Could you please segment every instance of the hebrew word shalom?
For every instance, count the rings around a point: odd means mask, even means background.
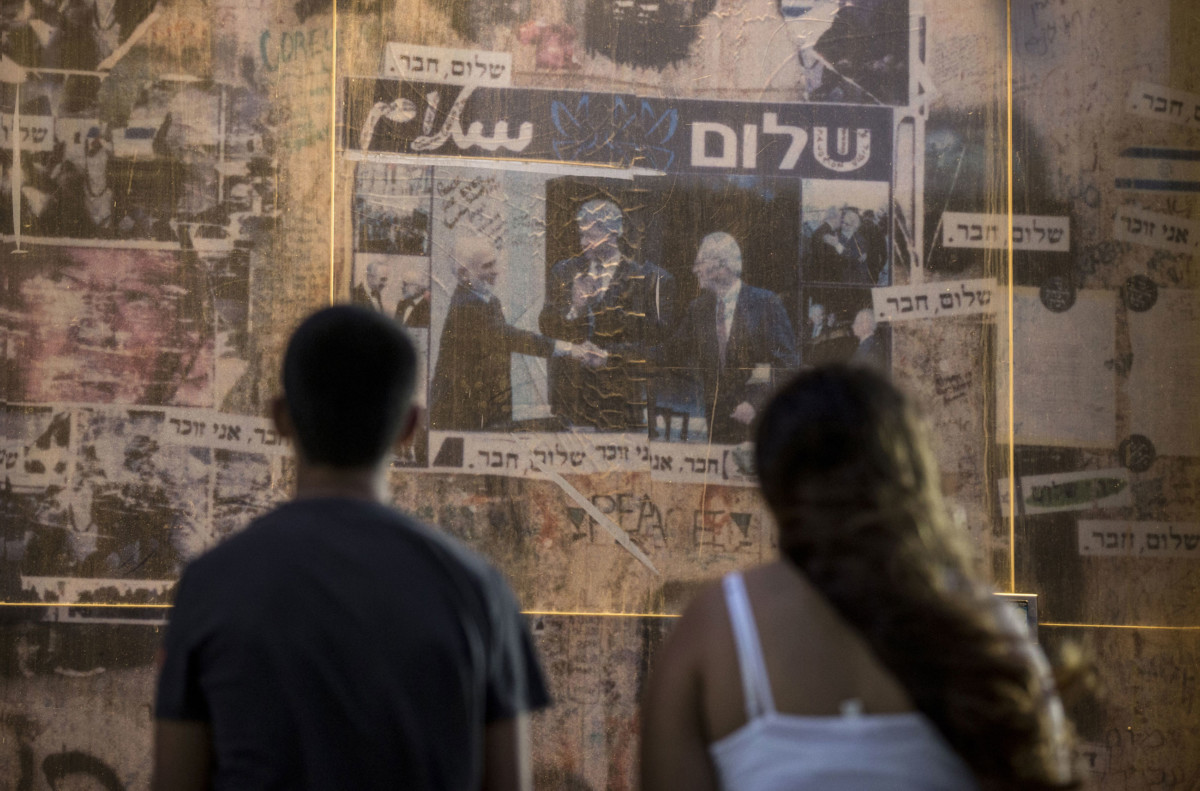
[[[1168,252],[1190,254],[1200,250],[1200,223],[1189,221],[1178,216],[1149,211],[1130,205],[1125,205],[1118,208],[1115,221],[1114,240],[1137,243]]]
[[[383,76],[399,79],[430,83],[442,83],[466,85],[510,86],[512,76],[512,53],[433,47],[389,42],[385,49]]]
[[[683,158],[689,168],[704,172],[752,173],[858,180],[886,180],[890,176],[893,150],[891,114],[884,108],[857,107],[853,111],[828,105],[810,105],[794,103],[760,104],[741,102],[702,100],[677,100],[663,104],[678,109],[679,128],[684,131],[678,138],[686,147]]]
[[[13,127],[13,114],[0,115],[0,146],[7,150],[13,150],[15,146],[19,145],[20,150],[31,152],[46,152],[54,150],[55,136],[55,121],[54,116],[20,115],[18,133],[14,136]]]
[[[967,248],[1006,249],[1009,232],[1008,216],[1003,214],[991,214],[946,212],[942,214],[943,242],[945,247]],[[1047,216],[1012,215],[1012,234],[1014,250],[1058,252],[1070,252],[1069,217]]]
[[[1140,116],[1162,120],[1195,128],[1200,128],[1200,95],[1139,81],[1133,84],[1128,95],[1126,105],[1128,111]]]
[[[1080,555],[1175,558],[1200,560],[1200,523],[1134,522],[1111,520],[1079,520],[1078,525],[1078,542]]]
[[[538,89],[473,82],[457,85],[419,80],[411,53],[407,79],[346,77],[341,134],[349,156],[355,152],[522,160],[532,162],[648,168],[652,170],[773,174],[804,178],[886,181],[893,177],[893,111],[889,108],[820,104],[743,102],[641,97],[631,94]],[[425,72],[430,68],[428,56],[420,62]]]
[[[872,289],[873,308],[877,321],[903,321],[928,318],[936,316],[954,316],[978,314],[993,314],[998,310],[993,295],[1000,293],[995,279],[971,279],[965,280],[885,287]]]
[[[1020,477],[1017,495],[1017,512],[1026,516],[1061,511],[1097,509],[1132,505],[1128,471],[1123,468],[1104,469],[1026,476]],[[1005,478],[997,481],[1001,513],[1006,518],[1010,512],[1009,479]]]

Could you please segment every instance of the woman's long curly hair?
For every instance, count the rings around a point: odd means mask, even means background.
[[[966,535],[949,523],[941,498],[937,468],[925,430],[908,399],[881,375],[864,368],[832,366],[803,373],[784,387],[764,410],[757,429],[756,459],[762,491],[779,525],[780,550],[867,641],[878,658],[897,677],[913,701],[975,773],[984,789],[1054,789],[1078,787],[1071,775],[1062,710],[1045,662],[994,596],[973,563]]]

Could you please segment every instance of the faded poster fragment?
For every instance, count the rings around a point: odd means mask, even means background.
[[[1156,455],[1200,455],[1200,374],[1195,366],[1183,364],[1179,361],[1200,359],[1200,293],[1179,289],[1154,289],[1150,292],[1128,292],[1127,303],[1132,356],[1127,387],[1130,400],[1131,433],[1145,438],[1151,443]],[[1150,293],[1157,295],[1149,300]]]
[[[1128,470],[1119,468],[1037,475],[1026,475],[1019,478],[1017,493],[1017,513],[1026,515],[1129,506],[1133,501]],[[1012,498],[1009,478],[997,480],[1001,516],[1009,516]]]
[[[1200,560],[1200,523],[1130,522],[1100,520],[1080,520],[1078,524],[1079,551],[1081,555],[1104,556],[1129,556],[1143,558],[1174,558]]]
[[[213,404],[214,340],[212,305],[208,301],[208,275],[194,255],[156,250],[36,246],[22,256],[6,251],[5,288],[2,295],[8,350],[5,360],[6,395],[13,401],[208,406]]]
[[[1014,289],[1012,324],[1017,346],[1009,351],[1007,327],[998,321],[997,404],[1008,404],[1009,353],[1015,369],[1012,431],[1017,444],[1112,448],[1116,445],[1116,401],[1115,380],[1111,365],[1105,365],[1115,356],[1115,294],[1103,291],[1079,291],[1073,305],[1066,311],[1050,310],[1043,302],[1037,289],[1023,287]],[[997,436],[1004,442],[1009,430],[1009,408],[997,408]]]

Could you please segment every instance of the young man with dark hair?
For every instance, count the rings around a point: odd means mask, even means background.
[[[344,305],[323,309],[303,322],[290,341],[283,365],[284,394],[272,404],[277,430],[296,444],[297,484],[295,498],[191,563],[181,579],[167,635],[157,699],[153,787],[156,791],[196,789],[531,789],[527,714],[549,702],[541,670],[514,596],[494,567],[451,539],[385,505],[389,450],[409,437],[417,421],[410,401],[415,381],[416,351],[395,321],[363,307]]]

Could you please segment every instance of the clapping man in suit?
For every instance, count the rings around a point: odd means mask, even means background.
[[[646,428],[648,397],[648,351],[660,345],[671,320],[675,289],[674,277],[657,265],[637,260],[624,238],[624,216],[619,206],[603,198],[585,201],[576,212],[580,254],[555,263],[549,274],[545,304],[538,320],[544,334],[576,343],[589,342],[609,353],[606,364],[597,368],[565,360],[552,360],[550,367],[551,406],[574,426],[590,426],[602,431],[626,431]]]

